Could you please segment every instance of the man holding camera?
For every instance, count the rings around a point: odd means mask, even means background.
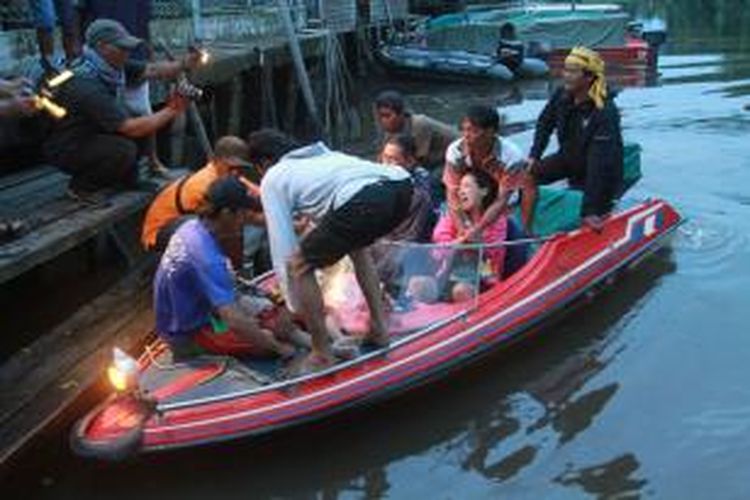
[[[173,78],[192,64],[197,64],[197,60],[187,58],[180,62],[148,63],[134,63],[128,60],[130,52],[140,46],[143,41],[131,35],[119,22],[108,19],[98,19],[90,24],[86,31],[83,53],[72,69],[74,77],[59,87],[55,96],[58,103],[67,109],[67,116],[55,123],[51,134],[44,146],[44,152],[48,161],[72,175],[68,191],[72,198],[82,201],[94,201],[102,189],[129,189],[136,186],[138,175],[136,158],[144,139],[162,129],[186,109],[187,100],[180,95],[174,94],[162,109],[151,115],[134,117],[128,111],[124,101],[125,81],[149,78]]]

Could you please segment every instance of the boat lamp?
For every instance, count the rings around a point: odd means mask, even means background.
[[[107,375],[110,382],[116,391],[121,392],[126,392],[137,388],[138,384],[138,362],[118,347],[113,347],[113,361],[107,370]]]
[[[205,65],[210,61],[211,57],[211,55],[207,50],[203,49],[198,49],[198,51],[200,55],[199,60],[201,65]]]

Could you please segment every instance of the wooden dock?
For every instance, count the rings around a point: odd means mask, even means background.
[[[111,197],[105,205],[85,206],[68,198],[65,193],[69,177],[51,166],[38,166],[0,177],[0,219],[23,219],[28,230],[18,238],[0,245],[0,284],[18,283],[40,266],[54,267],[63,254],[96,238],[109,240],[129,264],[130,271],[113,288],[77,310],[71,310],[64,321],[13,354],[0,367],[0,469],[11,463],[13,458],[51,422],[66,412],[74,401],[100,379],[115,344],[127,350],[141,345],[153,328],[150,285],[155,261],[140,250],[134,228],[140,226],[142,215],[155,194],[152,190],[121,192]],[[304,125],[305,117],[298,110],[301,93],[291,65],[291,57],[285,38],[266,37],[261,41],[211,43],[207,45],[213,61],[192,76],[193,80],[207,89],[207,99],[198,104],[212,140],[227,133],[242,135],[261,126],[277,125],[292,132],[296,123]],[[298,33],[303,58],[320,58],[324,52],[327,34],[317,29]],[[188,130],[172,130],[172,156],[182,165],[197,166],[195,150],[185,146]],[[158,106],[165,93],[156,91],[154,104]]]

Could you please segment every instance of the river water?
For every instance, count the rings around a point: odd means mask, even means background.
[[[644,177],[631,194],[667,198],[688,218],[671,247],[643,263],[601,295],[528,341],[426,389],[368,410],[259,441],[153,456],[114,466],[91,463],[70,457],[64,431],[54,435],[31,457],[19,465],[3,490],[4,498],[441,498],[639,498],[749,498],[750,490],[750,312],[747,308],[750,292],[750,112],[742,109],[750,100],[750,1],[633,2],[638,12],[659,14],[670,26],[670,40],[659,63],[661,74],[655,87],[627,87],[619,95],[625,138],[642,144]],[[524,129],[543,103],[547,87],[431,86],[420,82],[395,84],[408,95],[414,109],[454,122],[468,102],[500,103],[507,118]],[[365,97],[387,83],[363,84]],[[531,136],[529,130],[514,137],[527,146]]]

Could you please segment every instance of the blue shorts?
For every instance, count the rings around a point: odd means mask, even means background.
[[[35,27],[49,31],[53,30],[58,21],[65,33],[72,33],[76,17],[74,4],[73,0],[30,0],[29,4]]]

